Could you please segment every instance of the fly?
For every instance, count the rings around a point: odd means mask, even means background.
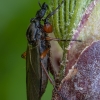
[[[32,18],[30,21],[30,25],[27,30],[26,35],[28,41],[28,45],[27,48],[26,53],[25,53],[21,56],[26,58],[26,80],[27,96],[27,100],[41,100],[41,98],[43,94],[45,91],[47,85],[48,79],[48,77],[50,81],[53,85],[54,87],[54,83],[51,79],[48,74],[49,70],[50,62],[50,58],[49,60],[50,55],[49,51],[51,46],[50,45],[49,41],[51,41],[48,36],[47,33],[51,33],[53,30],[52,26],[49,22],[49,18],[56,13],[56,10],[60,8],[61,4],[63,4],[64,1],[61,2],[61,3],[54,11],[47,15],[47,16],[44,20],[43,18],[48,8],[48,6],[45,2],[41,5],[39,2],[40,10],[37,11],[36,14],[35,18]],[[41,24],[41,21],[45,22],[44,23],[44,25]]]

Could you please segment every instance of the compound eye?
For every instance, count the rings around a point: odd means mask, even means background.
[[[53,30],[53,28],[51,24],[49,23],[45,23],[47,24],[44,24],[43,28],[44,32],[49,33],[51,33]]]

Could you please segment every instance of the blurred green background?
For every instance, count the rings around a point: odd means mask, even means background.
[[[26,37],[26,31],[28,26],[30,22],[30,18],[34,17],[36,12],[39,8],[38,4],[38,0],[0,0],[0,100],[26,100],[26,70],[25,59],[24,61],[21,57],[21,55],[26,49],[27,44]],[[42,99],[43,100],[51,100],[52,89],[52,85],[49,83],[48,87]],[[40,1],[42,4],[44,0],[40,0]],[[45,1],[48,3],[48,1],[46,0]]]

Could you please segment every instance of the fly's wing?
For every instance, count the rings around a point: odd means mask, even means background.
[[[40,83],[41,85],[40,81],[41,83],[40,78],[41,76],[40,75],[41,71],[40,73],[40,58],[38,46],[33,47],[32,45],[28,45],[27,49],[26,60],[26,79],[27,93],[27,100],[40,100]]]

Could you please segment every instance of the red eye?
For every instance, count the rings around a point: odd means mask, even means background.
[[[53,30],[53,28],[51,24],[49,23],[45,23],[47,24],[44,24],[43,28],[44,32],[49,33],[51,33]]]

